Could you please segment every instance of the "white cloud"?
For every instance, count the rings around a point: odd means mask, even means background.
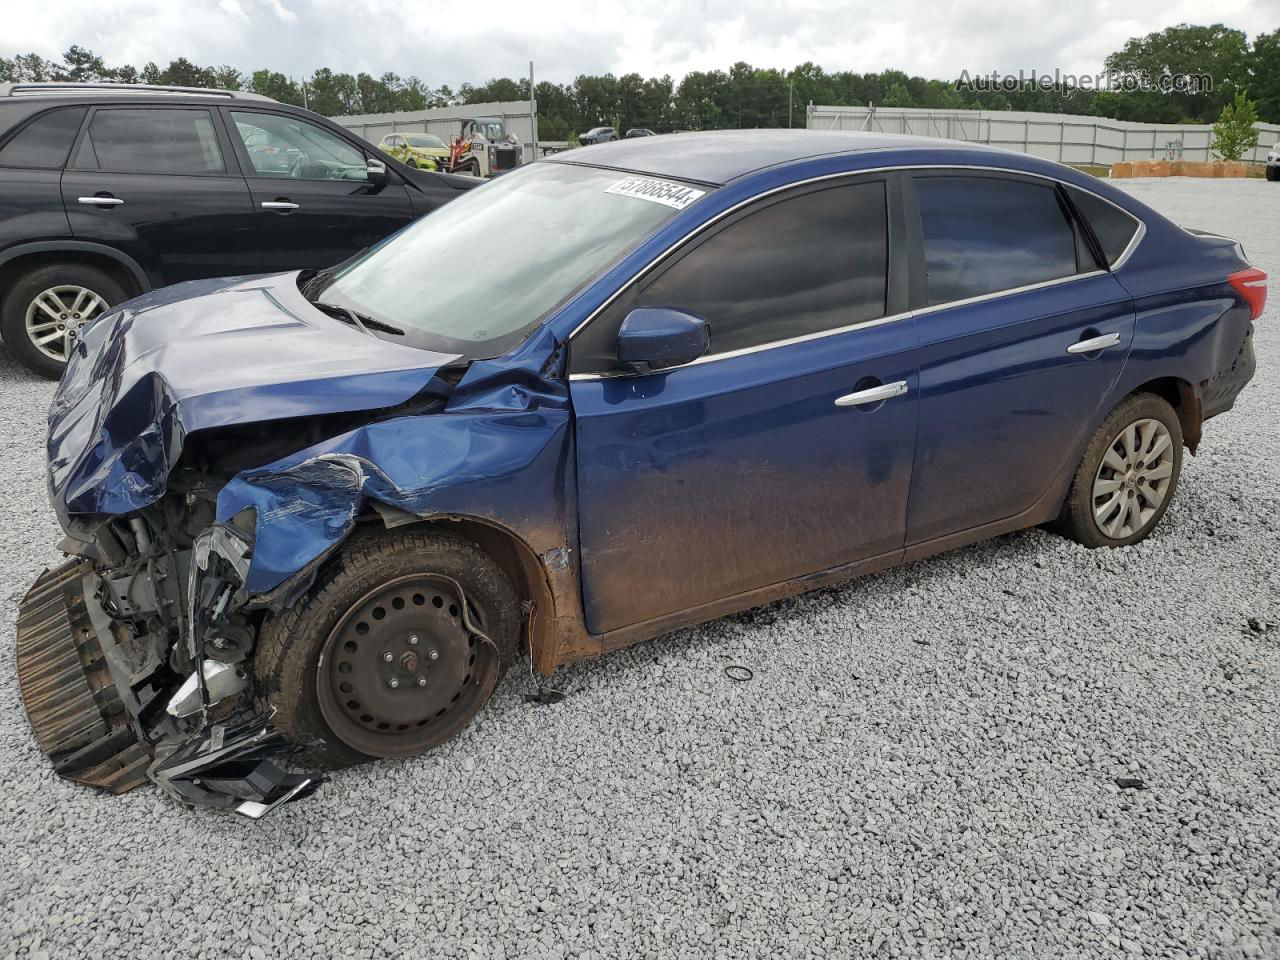
[[[1104,58],[1128,38],[1182,22],[1220,21],[1253,32],[1277,27],[1273,0],[1218,0],[1209,14],[1200,0],[1130,0],[1121,13],[1102,0],[1070,5],[1044,0],[991,0],[983,6],[925,0],[898,0],[891,4],[830,0],[695,0],[691,3],[678,0],[558,0],[536,5],[523,0],[489,0],[480,5],[407,3],[402,0],[221,0],[216,4],[146,0],[47,0],[41,3],[11,3],[6,11],[1,56],[32,50],[54,58],[74,42],[91,48],[111,63],[165,63],[181,55],[202,64],[232,64],[247,72],[265,66],[299,77],[323,65],[341,71],[416,75],[432,86],[526,75],[530,58],[536,61],[539,78],[564,82],[581,73],[626,72],[680,76],[693,69],[726,69],[736,61],[786,69],[809,59],[830,70],[849,69],[861,72],[891,68],[935,78],[1023,69],[1097,72]]]

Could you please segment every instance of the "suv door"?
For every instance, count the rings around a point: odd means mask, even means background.
[[[899,265],[890,270],[891,239],[899,235],[893,178],[881,176],[803,189],[756,203],[643,278],[571,341],[571,392],[576,424],[577,479],[583,596],[589,630],[598,634],[864,559],[899,555],[902,546],[915,430],[915,342]],[[617,331],[626,314],[639,305],[677,308],[710,321],[709,354],[686,366],[643,374],[624,372],[616,362]],[[879,387],[892,397],[855,407],[849,398]]]
[[[990,173],[931,171],[914,174],[920,217],[911,224],[920,233],[916,254],[923,259],[927,288],[915,317],[920,341],[920,424],[908,517],[908,546],[1042,509],[1064,470],[1073,470],[1083,440],[1106,411],[1100,410],[1126,360],[1135,325],[1133,302],[1114,276],[1098,265],[1061,190],[1053,180]]]
[[[203,106],[96,106],[79,137],[61,181],[61,192],[71,230],[76,238],[103,243],[121,250],[143,266],[155,287],[191,279],[259,272],[258,260],[250,235],[253,221],[249,191],[211,110]]]
[[[414,218],[414,211],[404,184],[391,172],[385,185],[370,184],[366,170],[367,150],[321,126],[298,117],[257,109],[223,108],[249,180],[257,221],[256,236],[264,271],[330,267],[395,232]],[[245,148],[247,143],[261,139],[286,145],[291,159],[287,168]]]

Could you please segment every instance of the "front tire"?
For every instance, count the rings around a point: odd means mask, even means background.
[[[1182,464],[1183,433],[1176,413],[1167,401],[1153,394],[1141,393],[1126,398],[1101,424],[1090,441],[1072,483],[1058,525],[1063,533],[1087,547],[1120,547],[1139,542],[1151,534],[1174,498]]]
[[[1267,181],[1274,182],[1280,179],[1280,168],[1268,166],[1265,173]]]
[[[410,530],[355,537],[321,573],[308,595],[291,608],[267,620],[261,631],[255,661],[261,707],[275,710],[273,724],[300,748],[306,762],[334,769],[373,758],[416,755],[449,740],[467,726],[491,696],[506,669],[516,660],[521,619],[518,596],[497,564],[475,545],[457,535],[427,530]]]
[[[65,262],[44,265],[26,272],[2,295],[4,301],[0,305],[0,332],[8,349],[24,366],[50,379],[59,379],[64,369],[78,328],[126,299],[130,296],[117,280],[102,270],[84,264]]]

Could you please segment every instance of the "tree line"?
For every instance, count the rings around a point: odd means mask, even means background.
[[[637,73],[580,76],[566,85],[542,81],[535,86],[541,139],[570,140],[593,126],[644,127],[657,131],[804,126],[806,104],[832,105],[1040,111],[1164,123],[1211,123],[1238,94],[1245,94],[1261,120],[1280,123],[1280,29],[1249,40],[1244,32],[1221,25],[1180,25],[1132,39],[1105,60],[1106,71],[1130,83],[1123,89],[1089,89],[1071,83],[976,90],[973,84],[912,76],[896,69],[877,72],[829,71],[809,61],[789,70],[758,68],[740,61],[727,70],[694,71],[676,83],[670,75],[646,78]],[[77,44],[56,61],[31,53],[0,59],[0,81],[95,81],[178,85],[251,91],[330,116],[405,111],[445,106],[529,99],[529,79],[496,78],[479,85],[431,87],[415,76],[352,74],[321,68],[302,80],[265,68],[247,74],[233,66],[201,66],[181,57],[163,67],[151,62],[142,67],[108,65],[101,56]],[[1182,77],[1210,77],[1211,88],[1159,92],[1160,82]]]

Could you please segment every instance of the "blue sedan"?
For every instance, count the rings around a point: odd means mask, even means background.
[[[41,577],[24,600],[18,630],[18,673],[36,737],[64,777],[121,791],[151,778],[180,800],[258,816],[315,788],[321,768],[421,752],[453,736],[474,718],[508,668],[521,662],[542,673],[658,634],[1021,528],[1048,523],[1086,547],[1124,547],[1150,535],[1174,500],[1185,451],[1195,452],[1208,420],[1229,410],[1255,370],[1251,334],[1266,297],[1266,279],[1232,239],[1187,231],[1102,182],[1055,163],[983,147],[905,137],[814,131],[754,131],[638,138],[563,153],[486,184],[332,270],[197,282],[147,294],[100,318],[81,335],[49,416],[49,484],[69,560]]]

